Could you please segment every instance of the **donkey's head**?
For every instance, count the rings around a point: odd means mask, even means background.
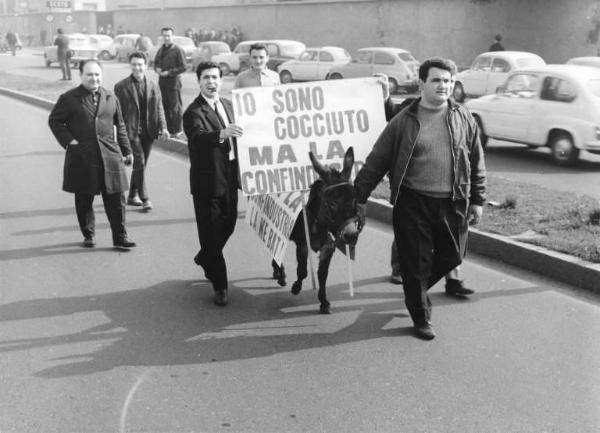
[[[321,164],[310,151],[309,154],[313,167],[320,177],[311,188],[311,194],[315,201],[315,215],[317,225],[325,229],[334,236],[335,240],[352,245],[356,244],[361,228],[357,208],[356,193],[349,179],[354,162],[353,148],[351,147],[345,152],[343,167],[341,172]]]

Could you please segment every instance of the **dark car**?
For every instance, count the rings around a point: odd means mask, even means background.
[[[277,71],[277,67],[284,62],[294,59],[297,59],[301,53],[305,51],[306,47],[304,43],[298,41],[288,40],[268,40],[263,42],[266,45],[269,57],[268,68],[274,71]],[[245,53],[239,55],[240,72],[250,68],[249,59],[249,53]]]

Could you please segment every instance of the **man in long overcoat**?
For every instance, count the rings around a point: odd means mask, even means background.
[[[49,116],[49,126],[60,145],[66,150],[64,169],[63,190],[75,194],[75,204],[79,225],[84,238],[84,247],[95,247],[95,217],[93,207],[94,196],[99,194],[103,196],[104,207],[111,227],[114,247],[120,249],[128,249],[136,245],[128,239],[125,227],[125,192],[128,186],[125,164],[130,165],[133,159],[118,100],[114,94],[101,86],[102,70],[99,62],[95,60],[81,61],[80,67],[81,85],[61,95]]]
[[[114,91],[120,103],[128,137],[133,151],[134,161],[127,203],[136,206],[143,206],[145,212],[153,208],[149,198],[145,180],[145,169],[151,150],[153,142],[158,138],[164,136],[169,137],[162,102],[160,89],[156,83],[149,79],[146,74],[147,66],[147,57],[145,53],[136,50],[129,57],[131,72],[129,76],[115,84]]]

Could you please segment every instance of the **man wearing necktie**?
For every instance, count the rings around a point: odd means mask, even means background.
[[[128,238],[125,226],[125,200],[124,193],[128,186],[125,165],[131,165],[133,159],[118,99],[108,90],[102,87],[102,69],[98,60],[83,60],[79,65],[81,85],[61,95],[49,115],[49,126],[60,145],[66,150],[64,170],[63,190],[75,194],[75,205],[80,229],[84,237],[83,247],[95,247],[95,217],[93,207],[94,195],[102,194],[104,206],[111,228],[114,248],[127,250],[137,245]]]
[[[148,211],[152,209],[152,203],[150,202],[145,180],[145,170],[153,142],[159,137],[168,137],[168,133],[160,90],[156,83],[148,79],[146,74],[147,66],[147,58],[145,53],[137,51],[130,54],[129,59],[131,75],[115,84],[114,91],[120,102],[128,137],[132,147],[134,160],[127,203],[134,206],[142,206],[143,210]]]
[[[236,137],[242,136],[242,128],[234,124],[232,105],[229,100],[219,97],[222,72],[216,63],[204,62],[198,65],[196,72],[200,89],[200,94],[185,111],[183,117],[183,127],[187,137],[190,160],[190,182],[200,246],[200,250],[194,258],[194,262],[203,268],[206,276],[213,286],[215,294],[214,301],[217,305],[224,306],[228,301],[228,286],[227,271],[223,251],[226,243],[234,230],[237,219],[238,188],[240,187],[236,143]]]

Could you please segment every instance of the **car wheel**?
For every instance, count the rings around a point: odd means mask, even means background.
[[[566,133],[554,133],[551,138],[549,144],[552,154],[552,158],[556,164],[563,166],[571,165],[575,163],[579,156],[579,150],[574,145],[572,137]]]
[[[483,124],[480,117],[476,115],[474,117],[477,123],[479,131],[479,135],[481,144],[483,149],[487,149],[488,137],[484,131]]]
[[[229,65],[228,64],[223,62],[219,64],[219,68],[221,69],[223,77],[224,76],[226,76],[230,74],[231,73],[231,69]]]
[[[397,93],[399,88],[398,84],[396,80],[392,78],[390,78],[388,79],[389,87],[389,93],[391,94],[395,94]]]
[[[465,94],[463,86],[460,82],[456,82],[453,91],[453,96],[456,102],[462,103],[465,99]]]
[[[106,61],[111,59],[112,57],[108,51],[104,50],[105,51],[100,52],[99,57],[100,60]]]
[[[337,73],[334,73],[329,76],[329,79],[341,79],[343,78],[341,74]]]
[[[286,70],[285,70],[281,72],[280,73],[280,80],[282,84],[286,84],[291,83],[294,81],[290,72]]]

